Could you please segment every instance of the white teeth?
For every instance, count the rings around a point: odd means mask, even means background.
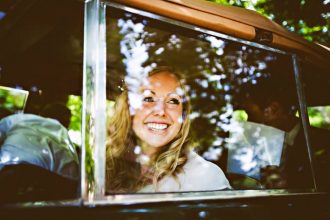
[[[151,129],[162,130],[166,129],[168,126],[167,124],[163,124],[151,123],[147,123],[147,127]]]

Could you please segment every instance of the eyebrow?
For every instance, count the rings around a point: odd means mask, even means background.
[[[153,90],[149,89],[145,88],[147,89],[143,89],[142,92],[144,93],[146,91],[150,91],[150,93],[154,94],[152,95],[156,95],[156,94]]]
[[[171,92],[166,95],[168,96],[175,95],[181,97],[179,98],[183,98],[184,97],[175,92]],[[143,89],[142,92],[144,93],[146,91],[150,91],[151,94],[156,95],[156,94],[153,90],[146,88],[147,89]]]

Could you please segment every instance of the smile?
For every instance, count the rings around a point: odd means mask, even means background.
[[[147,123],[147,127],[150,129],[157,130],[164,130],[170,126],[167,124],[152,123]]]

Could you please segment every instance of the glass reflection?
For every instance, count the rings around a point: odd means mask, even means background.
[[[176,74],[182,88],[174,89],[176,98],[182,105],[182,119],[176,116],[174,121],[184,127],[187,120],[191,121],[190,129],[186,139],[190,149],[223,171],[231,186],[221,187],[220,183],[215,187],[196,190],[204,190],[232,188],[238,189],[285,188],[312,188],[310,170],[304,137],[299,119],[295,117],[298,108],[291,62],[290,57],[230,41],[190,30],[184,30],[172,25],[155,21],[114,9],[109,9],[107,40],[108,50],[107,54],[108,60],[107,91],[109,100],[116,100],[114,113],[120,105],[127,105],[128,110],[109,116],[108,169],[108,192],[119,192],[158,191],[157,184],[166,182],[166,177],[173,175],[173,182],[180,183],[180,167],[184,169],[189,159],[181,160],[179,156],[169,172],[158,173],[153,169],[143,169],[144,164],[153,163],[158,160],[159,155],[165,160],[172,161],[171,156],[165,158],[166,152],[160,150],[164,155],[147,154],[141,140],[145,139],[152,142],[152,138],[142,137],[143,127],[134,129],[134,122],[141,110],[146,115],[148,107],[166,112],[175,109],[172,105],[167,106],[169,97],[159,96],[148,88],[154,86],[152,71],[165,67],[171,69],[170,73]],[[132,120],[121,125],[127,132],[119,145],[125,145],[126,153],[118,147],[113,135],[120,132],[118,121],[125,117]],[[125,189],[116,190],[115,184],[122,184],[115,174],[117,160],[121,161],[121,168],[131,175],[123,178],[126,185]],[[151,130],[162,131],[168,129],[168,122],[161,123],[155,122],[145,126]],[[169,187],[173,183],[168,183],[167,191],[179,191],[194,190],[190,188],[182,189]],[[170,86],[166,79],[158,81],[160,87]],[[169,144],[164,139],[154,141],[166,149],[162,143]],[[145,182],[141,188],[137,187],[139,181]],[[186,111],[184,106],[189,104],[190,111]],[[187,149],[183,146],[178,156]],[[196,176],[202,170],[195,168]],[[125,153],[129,159],[123,159]],[[200,177],[196,182],[203,182]],[[175,139],[168,138],[169,143]],[[293,155],[297,153],[299,160]],[[137,160],[139,154],[144,155]],[[144,190],[144,186],[148,186],[148,190]],[[124,93],[126,97],[121,99]]]
[[[115,112],[109,123],[109,144],[107,148],[107,170],[108,178],[115,181],[107,181],[108,192],[157,192],[190,191],[218,190],[231,188],[228,181],[220,168],[199,156],[191,150],[191,146],[188,139],[189,135],[190,123],[189,115],[190,109],[189,99],[185,93],[183,85],[178,75],[170,69],[160,68],[149,73],[147,78],[136,89],[134,85],[129,87],[118,97],[115,108]]]

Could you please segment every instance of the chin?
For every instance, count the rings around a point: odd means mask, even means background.
[[[152,148],[156,148],[160,149],[166,146],[168,142],[152,141],[154,142],[146,142],[148,146],[150,146]]]

